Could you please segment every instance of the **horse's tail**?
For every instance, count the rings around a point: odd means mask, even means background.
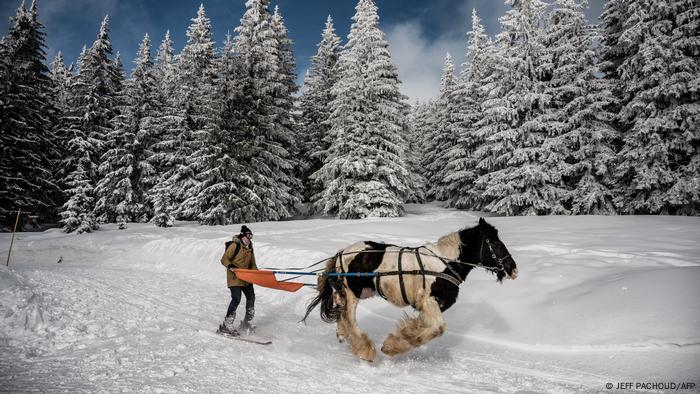
[[[336,277],[330,277],[326,275],[320,275],[318,278],[317,288],[318,294],[310,303],[307,308],[306,313],[302,321],[303,323],[315,307],[321,304],[321,309],[320,313],[322,321],[329,323],[337,322],[339,320],[341,312],[341,308],[333,302],[334,282],[340,279]],[[335,272],[335,257],[328,260],[324,273],[328,273]]]

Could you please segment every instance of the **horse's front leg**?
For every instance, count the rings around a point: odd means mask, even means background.
[[[432,296],[424,295],[421,302],[416,308],[420,313],[416,318],[412,318],[406,315],[399,323],[395,334],[390,334],[385,340],[381,349],[387,355],[392,356],[405,353],[414,348],[422,345],[443,334],[445,330],[445,323],[437,301]]]
[[[338,334],[345,334],[349,342],[353,354],[364,360],[372,362],[376,356],[376,352],[374,344],[366,333],[361,331],[356,320],[356,310],[359,300],[351,291],[347,290],[345,293],[345,306],[340,320],[344,323],[344,333],[341,332],[341,324],[338,325]]]

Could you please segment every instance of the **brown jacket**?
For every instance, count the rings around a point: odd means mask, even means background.
[[[220,261],[223,266],[227,267],[232,263],[236,268],[253,269],[257,269],[252,242],[247,247],[237,236],[233,236],[233,241],[226,250]],[[227,287],[238,286],[242,287],[247,285],[248,283],[236,277],[235,273],[227,269]],[[236,248],[240,244],[239,252],[234,256]]]

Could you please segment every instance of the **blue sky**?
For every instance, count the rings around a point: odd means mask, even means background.
[[[475,8],[485,23],[488,33],[492,35],[498,32],[498,18],[508,9],[503,0],[376,0],[379,10],[381,26],[387,36],[394,61],[398,68],[403,90],[412,100],[429,98],[437,91],[440,72],[445,53],[450,51],[458,65],[463,62],[466,43],[465,35],[471,25],[471,9]],[[38,0],[40,19],[46,27],[48,52],[47,57],[50,62],[58,51],[62,52],[67,63],[74,62],[83,45],[92,45],[103,17],[109,14],[112,42],[115,50],[120,52],[127,70],[131,69],[138,45],[146,32],[151,37],[154,47],[158,46],[166,31],[170,30],[175,43],[175,49],[179,52],[186,43],[186,31],[202,0]],[[279,5],[293,39],[300,82],[316,49],[326,18],[330,13],[334,20],[337,32],[344,41],[350,28],[356,0],[273,0],[272,5]],[[214,36],[217,46],[221,46],[227,32],[233,32],[245,10],[245,0],[204,0],[203,4],[212,22]],[[6,34],[10,19],[22,0],[0,0],[0,34]],[[603,0],[589,0],[590,6],[587,17],[595,23],[602,10]],[[32,0],[26,0],[28,6]]]

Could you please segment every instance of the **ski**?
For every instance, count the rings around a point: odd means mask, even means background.
[[[232,339],[252,343],[263,345],[268,345],[272,343],[272,340],[268,338],[252,334],[240,335],[234,335],[217,330],[216,333],[222,336]]]

